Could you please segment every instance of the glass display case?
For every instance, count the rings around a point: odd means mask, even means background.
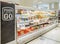
[[[44,28],[49,26],[52,25],[52,24],[57,23],[56,12],[55,11],[31,11],[31,10],[24,10],[24,9],[19,10],[19,12],[18,12],[19,14],[16,14],[16,19],[17,19],[17,39],[19,39],[20,38],[30,34],[30,33],[34,33],[34,31],[44,30]],[[19,12],[20,12],[20,13]],[[17,40],[18,41],[18,40]]]

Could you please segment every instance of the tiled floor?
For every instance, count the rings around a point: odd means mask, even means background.
[[[26,44],[60,44],[60,26],[59,26],[55,28],[49,32],[38,38]]]

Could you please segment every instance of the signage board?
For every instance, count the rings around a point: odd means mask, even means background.
[[[15,5],[10,3],[2,2],[0,2],[0,34],[1,32],[0,36],[1,34],[0,40],[1,44],[5,44],[14,40],[15,40]]]

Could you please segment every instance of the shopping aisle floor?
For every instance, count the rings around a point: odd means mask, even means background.
[[[59,26],[55,28],[49,32],[38,38],[26,44],[60,44],[60,24]]]

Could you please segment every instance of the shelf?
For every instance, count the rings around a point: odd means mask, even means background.
[[[31,27],[38,26],[36,25],[41,25],[45,23],[48,23],[46,22],[42,22],[42,23],[31,25],[23,28],[26,28],[24,29]],[[19,31],[19,30],[18,29],[18,31]]]
[[[49,31],[50,30],[51,30],[56,27],[58,23],[54,23],[54,24],[48,26],[44,28],[36,30],[32,32],[22,36],[20,36],[17,40],[19,44],[25,43],[41,35]]]
[[[28,27],[32,27],[37,25],[41,25],[47,22],[43,22],[41,23],[32,25],[28,26]],[[27,27],[26,27],[26,28],[27,28]]]

